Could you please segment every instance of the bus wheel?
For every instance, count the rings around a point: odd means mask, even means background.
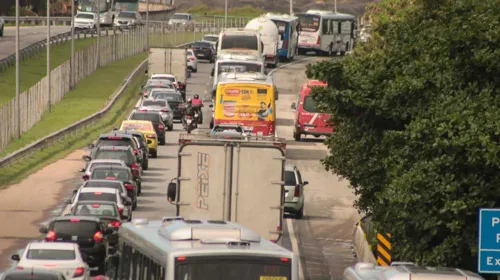
[[[296,142],[297,140],[297,142],[301,141],[301,134],[296,132],[297,131],[294,131],[293,136]]]

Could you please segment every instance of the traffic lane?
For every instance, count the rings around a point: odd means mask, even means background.
[[[322,143],[324,138],[317,138],[309,136],[299,142],[293,141],[293,128],[295,113],[290,107],[292,102],[296,102],[301,86],[307,79],[305,72],[305,65],[327,58],[319,58],[299,63],[277,70],[274,74],[274,79],[280,92],[280,96],[277,102],[277,129],[279,136],[287,138],[287,164],[295,164],[301,172],[303,180],[310,183],[304,188],[305,204],[304,218],[300,220],[295,219],[291,216],[287,217],[286,230],[290,231],[287,226],[292,226],[295,236],[290,236],[290,241],[285,240],[290,247],[295,239],[298,244],[305,279],[338,279],[342,275],[344,268],[355,262],[352,250],[352,229],[359,216],[353,205],[355,198],[346,181],[341,181],[339,177],[326,171],[319,160],[324,158],[328,151],[326,146]]]
[[[47,33],[47,26],[30,26],[28,27],[20,27],[20,49],[24,48],[32,44],[40,41],[46,39]],[[15,45],[16,27],[6,27],[4,31],[4,37],[0,37],[0,59],[4,59],[10,55],[15,53]],[[72,28],[69,26],[51,26],[51,37],[62,33],[69,32]]]

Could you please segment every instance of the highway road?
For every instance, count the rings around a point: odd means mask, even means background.
[[[20,28],[20,49],[21,49],[39,41],[46,39],[47,34],[47,30],[46,26],[24,26]],[[15,27],[6,27],[5,30],[4,37],[0,37],[0,60],[5,58],[14,53],[15,53],[15,39],[16,31]],[[51,36],[57,35],[63,33],[68,32],[71,30],[70,26],[51,26]]]
[[[280,93],[277,105],[278,136],[287,138],[287,162],[298,166],[302,173],[303,179],[310,182],[305,188],[305,213],[303,219],[299,220],[286,216],[282,245],[300,255],[303,279],[340,279],[345,267],[355,262],[350,241],[352,234],[353,225],[358,219],[357,211],[351,206],[355,198],[346,181],[340,181],[338,177],[324,170],[319,161],[326,156],[327,150],[321,140],[308,137],[300,142],[295,142],[292,137],[293,121],[294,114],[290,107],[306,78],[304,73],[306,64],[318,59],[300,57],[295,60],[305,59],[309,61],[295,62],[274,71],[275,81]],[[1,271],[13,264],[8,259],[10,255],[18,250],[31,240],[42,238],[37,229],[52,216],[59,215],[66,205],[61,205],[64,198],[69,198],[73,190],[78,187],[81,174],[76,171],[84,166],[81,156],[87,153],[86,149],[81,149],[33,174],[20,183],[0,192],[0,223],[2,227],[0,233]],[[158,159],[150,159],[150,167],[143,175],[143,194],[139,197],[137,210],[133,214],[134,218],[144,218],[157,219],[162,217],[175,215],[175,207],[166,201],[166,190],[168,182],[177,175],[178,134],[183,132],[181,124],[175,124],[174,131],[167,133],[167,144],[159,149]],[[198,73],[194,73],[188,84],[188,97],[196,93],[207,101],[211,82],[209,75],[212,65],[207,63],[198,63]],[[193,133],[200,133],[208,132],[209,109],[207,105],[204,114],[204,124]]]

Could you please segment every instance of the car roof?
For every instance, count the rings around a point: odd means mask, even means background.
[[[114,180],[95,179],[93,179],[85,181],[82,185],[85,185],[89,183],[89,182],[100,183],[110,183],[123,184],[122,181]]]
[[[154,88],[153,90],[152,88],[151,94],[160,92],[161,93],[176,93],[180,95],[180,94],[176,89],[172,88]]]
[[[101,222],[100,221],[100,219],[92,216],[80,216],[76,215],[74,216],[62,216],[56,217],[52,219],[52,222],[57,221],[69,221],[72,219],[79,219],[85,221]]]
[[[134,111],[132,114],[132,115],[137,114],[155,115],[161,116],[159,112],[153,111],[143,111],[145,112],[138,111]],[[140,120],[127,120],[130,121],[142,121]],[[148,121],[146,122],[150,122],[152,121]]]
[[[110,146],[102,145],[104,146],[99,146],[99,149],[102,150],[120,150],[124,151],[129,150],[132,148],[129,146]]]
[[[325,86],[329,85],[325,82],[318,80],[310,80],[306,82],[306,85],[309,86]]]
[[[96,160],[92,160],[88,163],[90,164],[95,163],[120,163],[125,165],[125,162],[123,160],[111,159],[94,159]]]
[[[126,166],[118,166],[106,165],[102,165],[100,166],[96,166],[93,170],[95,171],[97,169],[110,169],[114,170],[112,169],[121,170],[131,170]]]
[[[74,250],[77,245],[76,243],[64,242],[32,242],[28,244],[27,248],[32,249],[45,249],[62,250],[66,249],[67,250],[69,249]]]
[[[160,85],[165,85],[172,84],[172,82],[170,80],[166,79],[151,79],[147,81],[147,86]],[[165,77],[166,78],[170,78],[170,76],[161,75],[157,76],[153,75],[152,78],[154,77],[159,78]]]
[[[112,188],[98,187],[87,187],[89,188],[84,188],[80,189],[80,193],[97,193],[95,192],[102,193],[116,193],[119,191],[117,190]]]
[[[123,123],[141,124],[152,124],[152,122],[151,121],[141,120],[124,120]],[[137,113],[148,113],[159,114],[156,112],[133,112],[134,114]]]
[[[202,37],[217,37],[218,39],[219,35],[215,34],[207,34]]]
[[[79,201],[78,200],[77,205],[80,204],[106,204],[110,205],[114,204],[117,205],[117,203],[112,201],[101,201],[95,200],[97,201],[91,200],[85,200],[83,201]]]

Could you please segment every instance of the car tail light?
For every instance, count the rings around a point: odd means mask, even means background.
[[[187,116],[187,119],[191,119],[192,117],[191,116]]]
[[[189,60],[194,61],[196,59],[194,57],[190,57]]]
[[[109,140],[121,140],[124,138],[117,136],[110,136],[106,138]]]
[[[108,223],[108,226],[111,227],[120,227],[121,223],[120,221],[112,221]]]
[[[123,208],[118,208],[120,215],[124,214],[123,213]]]
[[[85,175],[81,177],[83,178],[82,179],[85,181],[89,180],[90,176],[89,175]]]
[[[83,267],[79,267],[75,269],[75,274],[74,272],[73,278],[79,277],[83,276],[85,271]]]
[[[45,267],[55,267],[58,265],[54,264],[44,264]]]
[[[129,183],[125,183],[124,185],[127,190],[133,190],[133,185]]]
[[[165,129],[165,125],[162,123],[161,122],[158,126],[159,131],[160,130],[164,130]]]
[[[94,208],[99,208],[100,206],[100,204],[92,204],[91,206]]]
[[[139,112],[147,112],[149,110],[145,109],[140,109]]]
[[[99,242],[103,241],[103,234],[99,231],[95,233],[94,236],[94,241]]]
[[[167,109],[162,109],[161,112],[169,112],[169,110]]]
[[[269,128],[269,133],[271,136],[274,132],[274,125],[271,125]]]
[[[45,238],[46,241],[55,241],[56,239],[56,233],[52,230],[48,232]]]
[[[321,44],[321,38],[322,37],[318,36],[316,44],[319,45]]]
[[[80,222],[80,219],[76,218],[71,218],[70,221],[73,222]]]
[[[183,261],[186,260],[186,257],[177,257],[178,262],[179,261]]]
[[[133,170],[134,175],[138,176],[139,173],[138,166],[136,163],[133,163],[131,166],[132,172]]]
[[[136,156],[138,154],[138,150],[136,149],[133,150],[133,151]]]
[[[289,258],[281,258],[281,261],[284,262],[288,262],[289,260]]]
[[[295,188],[294,197],[299,197],[300,195],[300,186],[298,183]]]

